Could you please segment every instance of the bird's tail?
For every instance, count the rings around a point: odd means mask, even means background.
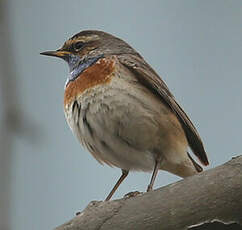
[[[203,170],[203,169],[199,164],[195,162],[188,152],[187,153],[187,154],[189,158],[193,164],[197,172],[202,172]]]
[[[168,161],[164,162],[161,169],[168,171],[183,178],[191,176],[199,173],[203,171],[203,168],[197,163],[192,158],[188,152],[184,152],[182,158],[181,157],[177,163],[177,161],[175,162],[171,160],[175,158],[170,158]]]

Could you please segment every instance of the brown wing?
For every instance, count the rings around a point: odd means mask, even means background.
[[[118,58],[121,63],[132,72],[133,72],[137,79],[151,91],[162,99],[162,101],[168,105],[173,111],[176,115],[181,123],[187,138],[190,147],[194,153],[205,166],[209,164],[207,156],[205,151],[203,145],[202,141],[196,129],[189,118],[176,101],[174,97],[169,90],[167,86],[159,76],[155,72],[144,60],[140,55],[124,54],[126,55],[118,55]]]

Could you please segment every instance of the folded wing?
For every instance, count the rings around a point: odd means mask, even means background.
[[[174,112],[181,123],[187,138],[189,145],[193,152],[204,165],[208,165],[209,164],[207,156],[201,139],[196,129],[186,114],[176,101],[174,97],[169,90],[167,86],[164,82],[148,64],[144,60],[140,55],[127,54],[123,55],[119,55],[118,58],[121,64],[122,64],[134,74],[140,83],[141,83],[146,87],[153,93],[159,97],[165,103],[170,107],[170,109]]]

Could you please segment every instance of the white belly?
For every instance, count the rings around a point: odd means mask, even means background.
[[[133,170],[152,171],[155,163],[155,157],[154,153],[159,151],[165,146],[164,164],[168,159],[170,150],[174,154],[178,151],[172,146],[166,146],[166,129],[162,130],[160,122],[162,117],[164,128],[170,122],[169,117],[170,112],[161,102],[138,85],[136,87],[117,77],[112,80],[110,84],[98,86],[87,90],[76,99],[78,100],[65,108],[65,113],[68,123],[72,130],[79,140],[92,154],[99,162],[104,163],[124,169],[129,170]],[[181,161],[186,151],[183,146],[180,152],[182,152]],[[176,160],[180,161],[178,156]]]

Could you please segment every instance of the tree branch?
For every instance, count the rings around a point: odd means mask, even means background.
[[[70,221],[61,226],[56,228],[56,230],[82,230],[93,229],[112,230],[116,229],[120,230],[129,229],[136,230],[159,229],[169,230],[190,229],[215,229],[214,225],[218,224],[222,226],[226,225],[227,228],[220,227],[219,229],[242,229],[242,156],[234,158],[230,161],[213,169],[208,170],[202,173],[185,179],[161,188],[135,197],[105,202],[93,201],[77,216]]]

